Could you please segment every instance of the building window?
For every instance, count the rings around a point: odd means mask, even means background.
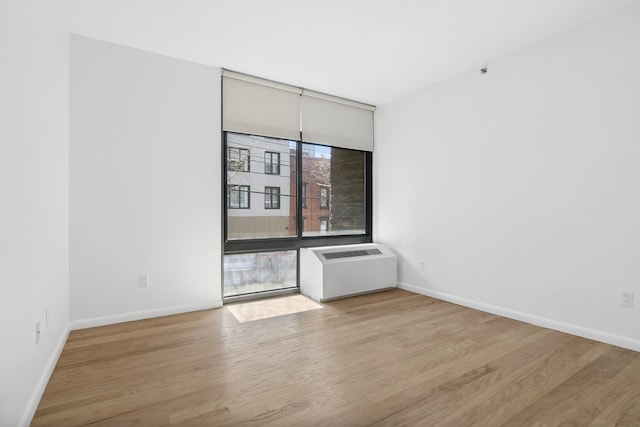
[[[302,206],[303,208],[307,208],[307,187],[308,183],[307,182],[303,182],[302,191]]]
[[[246,185],[228,185],[228,209],[250,209],[250,187]]]
[[[280,209],[280,187],[266,187],[264,192],[265,196],[265,209]]]
[[[324,217],[320,217],[320,232],[322,233],[326,233],[328,230],[328,222],[329,224],[328,218]]]
[[[320,187],[320,208],[323,209],[327,209],[329,208],[328,197],[328,187]]]
[[[233,147],[229,147],[228,152],[228,165],[227,170],[231,172],[250,172],[250,161],[249,150],[240,148]]]
[[[265,174],[280,175],[280,153],[274,152],[265,152]]]

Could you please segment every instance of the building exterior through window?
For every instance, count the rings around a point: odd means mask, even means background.
[[[227,138],[228,163],[227,168],[228,209],[227,214],[227,239],[231,240],[297,236],[296,224],[290,219],[291,206],[295,207],[296,191],[295,179],[292,179],[290,159],[295,150],[296,142],[258,136],[228,133]]]

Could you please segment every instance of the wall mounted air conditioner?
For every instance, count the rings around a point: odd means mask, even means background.
[[[311,248],[303,248],[300,252],[300,292],[316,301],[323,301],[397,287],[397,262],[396,257],[385,245],[373,243],[352,245]]]

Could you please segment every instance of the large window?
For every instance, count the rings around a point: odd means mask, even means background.
[[[249,247],[287,249],[310,245],[313,238],[334,238],[317,244],[348,243],[359,243],[370,240],[371,228],[370,202],[371,170],[371,156],[369,152],[266,137],[227,132],[224,137],[228,152],[235,154],[229,156],[225,172],[228,191],[226,215],[225,248],[230,251]],[[237,170],[237,156],[251,161],[241,172]],[[264,174],[263,170],[272,171],[277,162],[279,174]],[[266,159],[264,169],[255,167],[262,159]]]
[[[374,107],[297,87],[223,70],[222,123],[224,134],[224,183],[227,187],[224,214],[224,297],[275,290],[295,290],[297,286],[299,248],[307,247],[370,242],[372,225],[372,164]]]
[[[371,154],[367,152],[280,139],[226,132],[225,139],[229,155],[225,173],[228,191],[225,221],[224,297],[229,297],[251,292],[262,292],[296,288],[297,282],[291,279],[291,271],[297,271],[297,251],[299,247],[366,242],[371,241]],[[236,158],[251,159],[240,172]],[[262,158],[265,162],[263,168],[257,167]],[[276,163],[279,174],[267,173],[275,171]]]

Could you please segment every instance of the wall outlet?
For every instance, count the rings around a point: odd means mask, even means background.
[[[148,288],[150,284],[150,279],[148,274],[141,274],[143,275],[139,275],[139,287],[144,288]]]
[[[634,294],[631,292],[622,292],[621,295],[621,305],[627,307],[633,307],[633,298]]]
[[[425,269],[425,261],[423,259],[419,259],[421,260],[418,260],[418,268],[420,271],[424,271]]]
[[[40,321],[37,321],[36,324],[36,344],[38,344],[40,339],[40,332],[41,334],[40,327]]]

